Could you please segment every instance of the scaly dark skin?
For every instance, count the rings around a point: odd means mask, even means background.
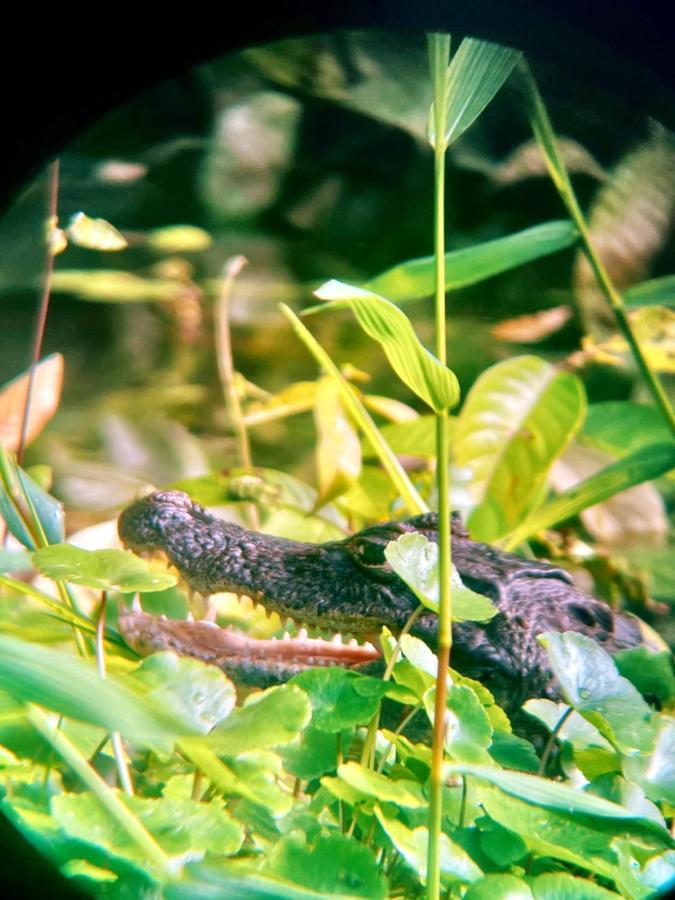
[[[163,551],[191,588],[204,595],[225,591],[249,595],[283,617],[292,616],[297,623],[351,633],[376,641],[383,624],[396,633],[402,629],[420,602],[388,565],[383,554],[388,542],[413,531],[438,541],[437,515],[429,512],[401,522],[390,522],[367,528],[346,539],[314,545],[256,533],[214,517],[179,490],[151,494],[126,509],[119,518],[119,533],[124,545],[137,552]],[[470,539],[458,517],[452,517],[452,558],[466,586],[492,599],[499,612],[487,623],[463,622],[453,624],[452,666],[487,686],[507,712],[513,713],[530,697],[558,697],[558,690],[536,635],[548,631],[576,631],[592,637],[610,653],[644,643],[638,619],[616,614],[605,604],[576,588],[565,570],[539,561],[526,560]],[[370,671],[377,653],[319,641],[255,641],[207,623],[168,622],[133,612],[120,618],[120,628],[128,643],[145,653],[166,648],[211,661],[246,683],[266,684],[283,681],[310,665],[344,665]],[[437,645],[437,617],[431,612],[419,616],[411,632],[433,647]]]

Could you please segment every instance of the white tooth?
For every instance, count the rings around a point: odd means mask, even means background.
[[[194,621],[194,617],[191,611],[188,611],[186,619],[188,622],[193,623]]]
[[[277,641],[279,639],[275,636],[272,636],[271,640],[273,641]]]
[[[290,635],[286,630],[282,636],[282,640],[286,641],[290,641],[291,640],[291,636]]]
[[[141,613],[143,612],[139,596],[136,594],[133,599],[132,604],[132,611],[135,613]]]
[[[341,633],[336,633],[331,640],[331,644],[338,646],[342,646],[343,642]]]
[[[358,647],[358,642],[355,638],[351,638],[348,643],[348,647]]]
[[[375,646],[370,642],[366,642],[363,646],[365,650],[367,650],[373,652],[377,652]]]
[[[163,621],[167,621],[167,617],[165,614],[161,614],[160,616],[160,620]]]
[[[298,632],[298,639],[304,641],[308,639],[308,632],[306,628],[302,627]]]
[[[199,620],[199,624],[203,624],[213,628],[218,628],[219,626],[213,621],[209,619],[205,618]]]

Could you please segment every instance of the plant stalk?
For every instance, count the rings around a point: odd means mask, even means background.
[[[584,252],[598,284],[613,311],[618,328],[626,341],[642,377],[652,395],[656,405],[671,431],[675,436],[675,411],[671,405],[662,383],[645,356],[626,312],[623,298],[614,285],[602,261],[593,247],[589,229],[579,205],[563,161],[558,152],[555,135],[543,100],[529,68],[523,63],[522,68],[531,124],[536,139],[544,157],[552,179],[571,217],[579,231]]]
[[[445,738],[447,695],[447,677],[452,639],[451,626],[451,546],[450,535],[451,523],[449,469],[449,421],[447,409],[436,413],[436,473],[439,520],[439,596],[438,669],[435,702],[430,785],[429,834],[427,865],[427,897],[431,900],[440,897],[440,840],[443,806],[443,775],[442,770]],[[435,270],[435,349],[437,357],[444,366],[447,361],[446,332],[445,283],[445,180],[447,74],[450,45],[450,35],[430,34],[428,40],[431,76],[433,85],[434,163],[434,238]]]

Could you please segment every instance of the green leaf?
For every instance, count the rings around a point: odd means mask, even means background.
[[[528,516],[524,522],[511,532],[506,549],[516,546],[535,533],[570,519],[581,511],[605,500],[624,490],[664,474],[675,466],[675,443],[658,443],[643,447],[593,475],[544,504]]]
[[[289,684],[271,688],[247,698],[243,706],[233,712],[208,735],[208,745],[226,756],[234,756],[250,750],[264,749],[288,744],[295,739],[310,720],[311,708],[306,694],[296,686]]]
[[[627,777],[637,782],[643,789],[647,796],[656,801],[663,800],[675,807],[675,720],[662,716],[652,751],[647,755],[628,757],[624,759],[624,770]]]
[[[620,674],[626,678],[645,696],[658,698],[663,706],[669,706],[675,698],[675,674],[673,670],[673,655],[668,652],[655,653],[646,647],[637,647],[632,649],[620,651],[612,656]]]
[[[490,762],[485,750],[491,745],[493,730],[485,711],[476,696],[470,688],[460,685],[450,685],[447,694],[445,749],[452,759],[474,763]],[[432,724],[434,720],[436,686],[427,691],[424,697],[425,708]]]
[[[385,424],[380,428],[380,432],[394,453],[401,455],[421,456],[435,459],[436,451],[435,439],[436,431],[436,417],[432,415],[423,415],[411,420]],[[362,450],[365,458],[371,458],[376,454],[364,439]],[[455,419],[451,415],[449,419],[452,437]]]
[[[448,69],[446,95],[446,130],[442,140],[446,148],[456,141],[477,119],[506,81],[521,56],[520,52],[500,45],[465,37],[452,59]],[[433,107],[430,116],[429,141],[434,147],[437,138],[433,130]]]
[[[556,633],[549,632],[538,636],[538,640],[547,651],[551,666],[569,703],[599,730],[613,745],[626,754],[648,751],[654,744],[654,728],[651,709],[634,686],[625,678],[620,675],[610,655],[589,637],[575,632]]]
[[[120,799],[137,817],[163,850],[170,855],[194,855],[209,852],[230,856],[240,849],[244,835],[240,826],[231,819],[230,815],[215,804],[204,804],[191,801],[162,798],[126,797],[120,794]],[[63,794],[53,798],[51,806],[54,817],[67,834],[80,840],[100,846],[120,856],[147,864],[143,851],[118,824],[114,822],[91,793]]]
[[[379,807],[375,806],[374,813],[387,836],[397,851],[418,876],[422,882],[426,882],[428,844],[429,833],[428,828],[422,826],[410,829],[397,819],[386,816]],[[440,873],[442,883],[446,885],[457,883],[471,883],[481,878],[482,872],[463,848],[449,838],[446,834],[441,832],[439,836],[440,840]]]
[[[391,567],[413,591],[423,605],[437,613],[439,608],[438,544],[417,533],[402,534],[396,541],[390,541],[385,549],[385,556]],[[452,621],[488,621],[497,613],[497,609],[488,598],[469,589],[462,582],[457,570],[453,565],[451,578],[452,600]]]
[[[666,830],[651,820],[635,816],[632,812],[616,804],[577,789],[568,784],[559,783],[530,774],[465,763],[449,763],[444,765],[445,776],[460,775],[470,776],[498,787],[502,792],[534,806],[560,811],[589,825],[593,823],[603,823],[618,833],[628,833],[655,841],[664,846],[671,846],[672,839]],[[488,813],[507,827],[511,826],[517,819],[504,822],[489,809]]]
[[[535,900],[581,900],[610,900],[621,895],[608,890],[588,880],[573,876],[567,873],[546,873],[536,877],[530,882],[533,894]]]
[[[283,749],[281,753],[285,763],[286,770],[297,777],[306,780],[318,778],[325,774],[336,770],[338,762],[338,740],[340,740],[343,752],[348,747],[352,732],[347,730],[336,734],[332,732],[322,731],[310,726],[303,731],[298,742]]]
[[[230,900],[304,900],[316,900],[317,894],[312,890],[303,890],[298,886],[260,875],[256,870],[241,867],[239,860],[235,860],[235,866],[221,863],[217,865],[193,864],[186,867],[184,877],[179,881],[168,882],[163,889],[163,896],[168,900],[222,900],[226,897]]]
[[[218,724],[227,718],[235,707],[236,693],[234,686],[221,670],[216,667],[188,657],[180,657],[170,651],[154,654],[142,662],[132,675],[148,689],[148,699],[174,711],[191,731],[207,734]]]
[[[646,445],[670,441],[670,431],[656,408],[631,401],[606,401],[589,405],[587,415],[580,438],[585,443],[590,443],[610,453],[621,454],[636,450]]]
[[[586,406],[583,385],[575,375],[559,371],[545,360],[532,356],[520,356],[498,363],[482,374],[470,390],[457,421],[454,448],[454,462],[473,473],[469,488],[475,507],[468,520],[472,530],[481,540],[492,541],[505,535],[519,523],[539,498],[551,464],[562,452],[582,423]]]
[[[527,263],[567,248],[576,241],[578,234],[573,224],[566,220],[543,223],[508,236],[446,253],[445,258],[445,290],[450,291],[480,282]],[[433,295],[435,282],[435,257],[429,256],[406,261],[397,265],[376,276],[362,285],[364,289],[387,298],[396,303],[427,297]]]
[[[272,874],[288,882],[313,891],[315,897],[348,897],[383,898],[387,896],[387,883],[376,864],[372,852],[353,838],[341,835],[334,835],[320,838],[313,847],[305,846],[295,835],[284,838],[275,848],[264,870],[265,874]]]
[[[124,249],[128,246],[127,241],[113,225],[101,218],[93,219],[82,212],[73,215],[67,228],[66,232],[71,242],[82,247],[103,251],[118,251]]]
[[[675,304],[675,274],[642,282],[627,289],[623,295],[626,305],[630,307],[638,307],[656,305],[672,308]]]
[[[147,563],[130,552],[116,549],[90,551],[68,544],[58,544],[36,550],[33,555],[33,561],[36,568],[44,575],[55,580],[66,581],[94,589],[130,593],[164,590],[176,584],[176,577],[168,573],[158,573],[151,570]]]
[[[64,513],[62,504],[49,494],[15,463],[14,458],[0,446],[0,514],[5,521],[10,532],[26,547],[31,550],[35,550],[35,541],[24,525],[24,521],[34,525],[32,521],[34,513],[45,540],[49,543],[58,543],[64,539]]]
[[[6,636],[0,636],[0,688],[17,700],[35,703],[69,717],[100,726],[109,731],[117,731],[137,742],[152,746],[171,747],[176,736],[193,733],[171,711],[147,700],[127,682],[110,675],[104,680],[100,678],[93,664],[85,662],[65,652],[22,641]]]
[[[323,667],[310,669],[295,676],[289,683],[305,692],[311,704],[312,714],[312,727],[320,732],[336,733],[348,728],[368,723],[378,709],[382,698],[387,693],[387,684],[380,679],[372,678],[353,671],[337,667]]]
[[[415,809],[426,807],[427,801],[419,784],[414,781],[403,779],[393,779],[365,767],[355,762],[348,762],[338,766],[338,776],[350,787],[361,794],[376,801],[393,803],[402,808]]]
[[[436,359],[420,342],[409,320],[401,310],[384,298],[364,289],[331,279],[314,292],[317,297],[330,302],[317,309],[346,306],[352,310],[363,330],[382,346],[392,367],[401,380],[419,397],[435,411],[447,410],[455,406],[459,399],[459,386],[455,374]]]
[[[534,896],[527,882],[512,874],[489,874],[472,885],[464,896],[464,900],[533,900]]]
[[[514,734],[495,730],[493,734],[493,739],[488,752],[498,764],[505,768],[534,773],[538,772],[540,761],[534,747],[530,742]]]
[[[528,851],[527,846],[523,840],[516,832],[497,823],[488,816],[482,816],[476,823],[480,832],[480,846],[482,851],[501,867],[508,867],[522,859]]]

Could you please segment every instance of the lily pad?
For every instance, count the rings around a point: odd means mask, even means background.
[[[145,561],[129,552],[115,549],[87,550],[68,544],[58,544],[41,548],[33,553],[33,561],[36,568],[44,575],[55,580],[67,581],[101,591],[118,591],[124,593],[147,592],[164,590],[176,584],[176,578],[173,574],[154,572]]]

